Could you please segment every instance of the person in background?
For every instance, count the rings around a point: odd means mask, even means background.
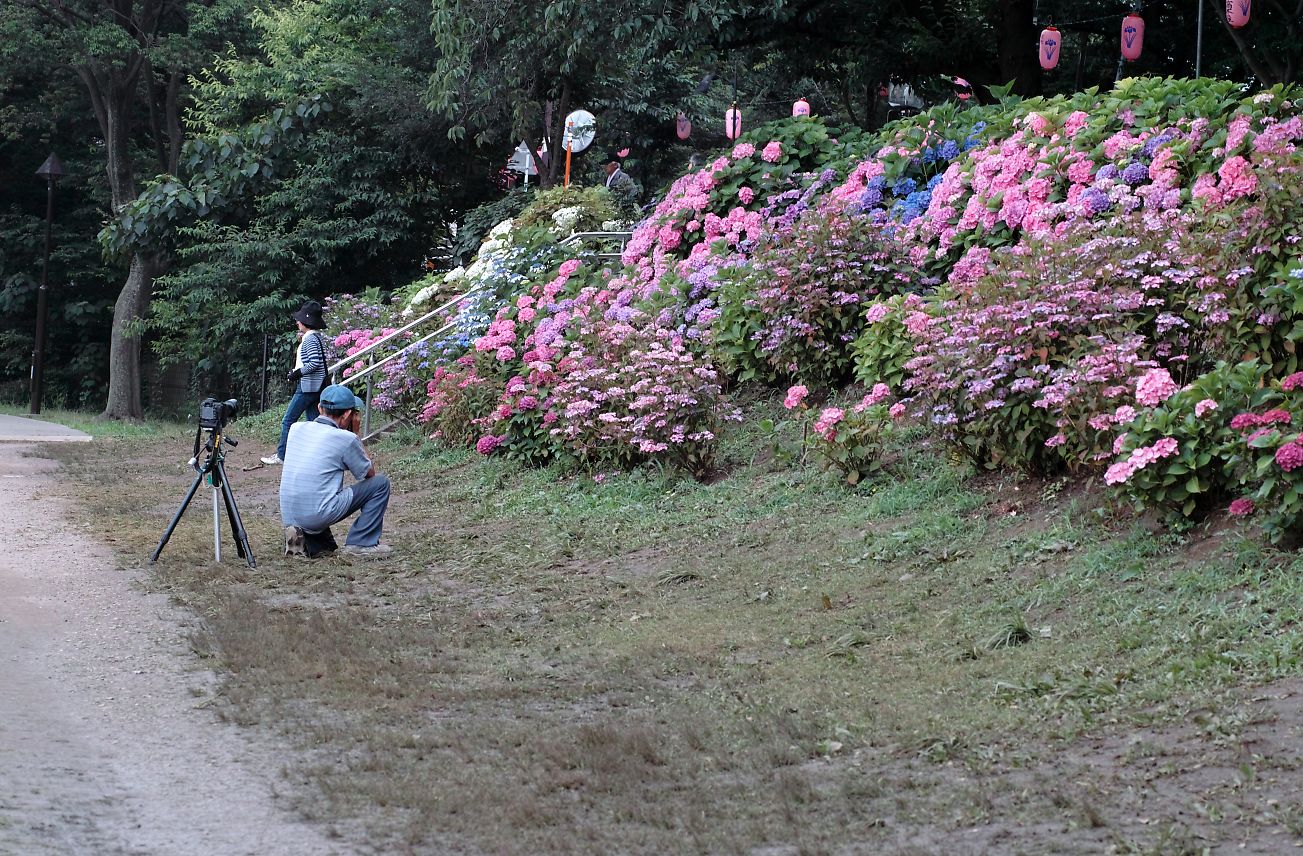
[[[302,416],[306,421],[316,417],[320,391],[325,384],[327,363],[324,335],[320,332],[324,327],[321,306],[315,301],[309,300],[291,316],[297,324],[300,340],[296,355],[295,368],[288,374],[288,380],[295,385],[295,391],[283,419],[281,437],[275,454],[260,458],[263,463],[269,465],[283,464],[290,427]]]
[[[279,497],[285,537],[285,554],[312,557],[338,549],[329,527],[359,511],[359,515],[348,531],[343,553],[365,557],[381,557],[392,553],[391,546],[380,543],[384,516],[390,497],[390,479],[378,473],[359,440],[361,401],[344,385],[330,385],[320,392],[319,415],[314,421],[292,425],[281,479]],[[351,473],[356,481],[345,488],[344,472]]]
[[[617,156],[611,155],[605,165],[606,178],[605,186],[614,198],[622,216],[628,219],[637,219],[642,188],[630,175],[623,170]]]

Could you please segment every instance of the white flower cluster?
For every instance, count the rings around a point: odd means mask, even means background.
[[[552,219],[556,226],[555,232],[563,237],[573,233],[578,222],[584,211],[583,206],[576,205],[558,209],[552,214]]]

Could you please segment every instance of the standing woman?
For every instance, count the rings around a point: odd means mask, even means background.
[[[292,317],[296,322],[301,339],[297,352],[295,367],[288,375],[288,379],[295,384],[295,390],[283,420],[281,437],[275,454],[261,458],[263,464],[274,465],[283,463],[290,426],[303,416],[308,422],[317,416],[320,393],[326,381],[326,350],[324,336],[320,331],[324,328],[321,306],[315,301],[308,300]]]

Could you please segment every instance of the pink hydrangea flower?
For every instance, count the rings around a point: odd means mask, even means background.
[[[780,142],[776,141],[770,141],[764,148],[761,154],[762,160],[771,163],[777,163],[782,157],[782,146]]]
[[[496,359],[500,362],[508,362],[514,359],[516,355],[515,350],[509,346],[505,345],[498,348],[495,353]]]
[[[1120,484],[1125,483],[1136,470],[1137,466],[1130,459],[1114,463],[1107,470],[1105,474],[1105,483],[1111,485]]]
[[[1204,399],[1197,403],[1195,407],[1195,414],[1197,418],[1201,418],[1207,414],[1218,409],[1217,402],[1211,399]]]
[[[1254,502],[1249,498],[1243,497],[1232,501],[1229,507],[1230,514],[1237,516],[1247,516],[1253,514],[1256,509]]]
[[[823,410],[813,426],[814,431],[826,440],[832,441],[836,435],[836,425],[844,419],[845,413],[841,408],[830,407]],[[1299,450],[1303,455],[1303,447]]]
[[[866,324],[873,324],[881,320],[889,313],[890,308],[887,303],[880,302],[874,304],[865,312],[864,319]]]
[[[736,144],[732,150],[732,157],[735,159],[742,159],[750,157],[754,154],[755,150],[754,145],[748,142],[745,142]]]
[[[1297,372],[1288,376],[1281,381],[1281,388],[1286,391],[1292,391],[1303,385],[1303,372]]]
[[[890,407],[888,411],[890,417],[894,420],[901,420],[906,414],[906,408],[905,404],[901,402],[897,402]]]
[[[744,186],[738,190],[738,197],[743,205],[750,205],[755,197],[755,192],[750,186]]]
[[[885,383],[876,383],[872,389],[853,409],[855,413],[861,413],[870,407],[878,404],[891,396],[891,388]]]
[[[785,408],[789,409],[793,409],[799,406],[809,394],[808,388],[803,385],[793,385],[787,392],[783,403]]]
[[[504,437],[490,435],[486,435],[478,440],[476,444],[476,450],[479,454],[487,456],[502,445]]]
[[[1221,180],[1219,187],[1224,201],[1229,201],[1250,194],[1256,189],[1258,181],[1251,164],[1244,158],[1240,156],[1235,156],[1227,160],[1218,170],[1218,174]]]
[[[1173,380],[1166,369],[1156,368],[1148,371],[1138,380],[1136,390],[1136,398],[1139,403],[1145,406],[1156,406],[1176,392],[1179,388]]]
[[[1047,439],[1044,444],[1046,448],[1053,448],[1061,446],[1065,444],[1067,439],[1063,433],[1059,433]]]

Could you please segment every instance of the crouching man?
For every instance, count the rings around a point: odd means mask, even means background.
[[[380,543],[383,519],[390,498],[390,481],[376,472],[359,439],[360,411],[365,405],[344,385],[330,385],[321,391],[318,409],[321,415],[311,422],[297,422],[291,427],[287,442],[279,494],[282,520],[285,526],[285,554],[313,556],[338,549],[329,527],[359,511],[359,515],[348,531],[343,552],[360,556],[384,556],[393,552],[390,546]],[[343,485],[346,470],[357,480],[349,486]]]

